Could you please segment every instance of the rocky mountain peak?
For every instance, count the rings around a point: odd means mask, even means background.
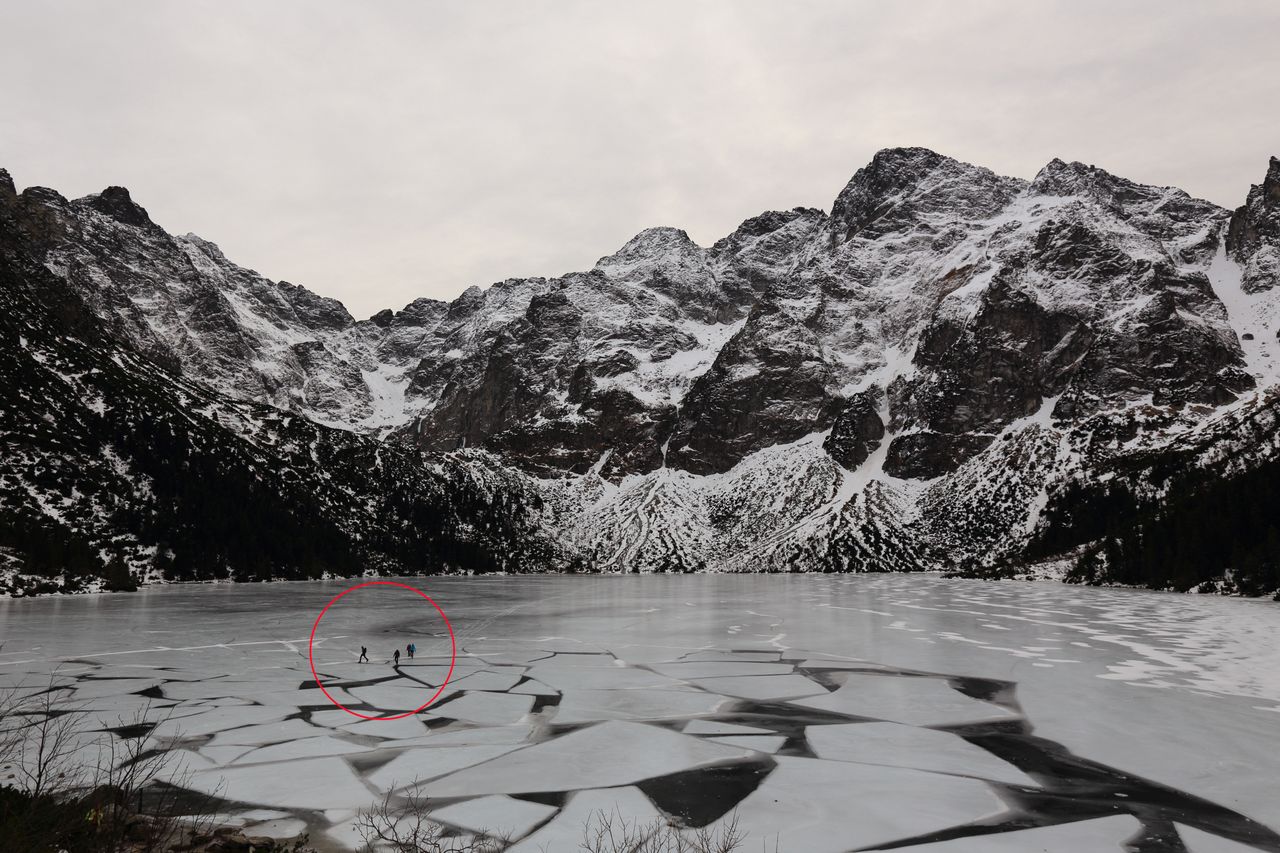
[[[1123,217],[1148,216],[1158,209],[1163,216],[1172,218],[1175,224],[1195,218],[1197,229],[1204,218],[1220,215],[1224,212],[1211,202],[1195,198],[1179,188],[1141,184],[1116,175],[1092,164],[1087,165],[1076,161],[1068,162],[1055,158],[1042,169],[1031,182],[1030,189],[1035,194],[1062,197],[1078,197],[1090,200]]]
[[[16,188],[10,173],[6,170],[0,167],[0,191],[10,198],[16,195]]]
[[[730,234],[715,242],[711,249],[716,252],[733,251],[757,239],[774,233],[800,220],[808,220],[818,223],[825,221],[826,213],[815,208],[796,207],[785,211],[767,211],[757,216],[746,219]]]
[[[146,210],[135,202],[126,188],[118,186],[110,186],[98,194],[79,199],[77,203],[82,203],[101,213],[127,225],[138,227],[147,227],[153,224]]]
[[[672,227],[654,227],[642,230],[614,253],[598,260],[594,267],[613,277],[629,277],[636,271],[651,271],[670,264],[674,260],[678,262],[690,259],[702,260],[705,251],[690,238],[685,230]]]
[[[967,164],[928,149],[916,148],[886,148],[878,152],[867,166],[858,170],[836,199],[832,207],[831,222],[837,236],[847,239],[860,235],[870,238],[906,227],[936,214],[965,219],[986,218],[998,212],[1025,186],[1025,181],[999,176],[988,169]]]
[[[1031,182],[1031,188],[1037,193],[1049,195],[1069,195],[1102,179],[1114,178],[1110,174],[1094,166],[1075,161],[1066,161],[1055,157],[1038,172]]]
[[[1280,159],[1271,156],[1267,172],[1261,184],[1253,185],[1248,193],[1245,204],[1235,210],[1231,217],[1227,232],[1226,244],[1228,253],[1242,268],[1242,285],[1247,292],[1254,292],[1271,289],[1280,283]]]

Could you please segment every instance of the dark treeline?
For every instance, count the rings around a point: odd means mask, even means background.
[[[1122,485],[1105,489],[1071,488],[1046,515],[1049,523],[1029,554],[1034,558],[1063,552],[1087,541],[1068,580],[1084,583],[1113,583],[1184,591],[1202,587],[1263,596],[1280,590],[1280,462],[1272,461],[1226,479],[1206,472],[1184,477],[1159,501],[1140,502]]]

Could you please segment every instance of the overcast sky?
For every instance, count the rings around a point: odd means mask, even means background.
[[[424,296],[450,298],[472,284],[585,269],[644,227],[673,224],[706,246],[758,212],[801,205],[827,208],[847,179],[881,147],[915,144],[1025,178],[1053,157],[1092,163],[1141,182],[1175,185],[1225,206],[1236,207],[1279,149],[1280,2],[1079,2],[654,2],[338,2],[262,0],[41,2],[0,4],[0,160],[21,187],[45,184],[73,197],[121,184],[170,232],[198,232],[239,263],[340,299],[359,317]]]

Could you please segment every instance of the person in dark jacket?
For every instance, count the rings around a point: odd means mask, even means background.
[[[398,648],[394,650],[393,659],[394,657],[394,665],[398,666],[400,661],[400,652]]]
[[[367,647],[362,646],[360,656],[358,662],[370,662],[367,654]]]

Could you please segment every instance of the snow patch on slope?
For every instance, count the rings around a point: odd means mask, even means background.
[[[1242,271],[1240,265],[1227,256],[1224,244],[1220,243],[1217,252],[1207,269],[1207,275],[1215,293],[1226,309],[1230,325],[1241,337],[1240,343],[1250,372],[1262,387],[1275,384],[1280,377],[1280,340],[1277,336],[1280,331],[1280,295],[1275,288],[1250,294],[1242,288]]]

